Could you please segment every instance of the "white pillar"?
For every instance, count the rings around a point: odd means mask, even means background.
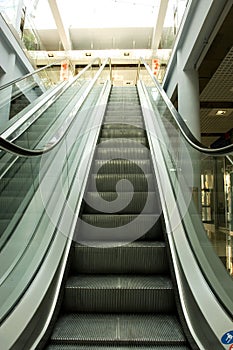
[[[182,52],[177,52],[177,65],[178,87],[178,111],[187,124],[191,131],[198,140],[200,140],[200,108],[199,91],[199,87],[198,72],[194,68],[186,70],[183,70],[182,59]]]
[[[178,88],[178,111],[181,116],[184,120],[192,133],[195,136],[197,140],[201,140],[200,131],[200,109],[199,90],[199,86],[198,73],[195,69],[191,67],[185,70],[183,69],[182,50],[178,50],[177,55],[177,66]],[[191,189],[193,196],[194,201],[196,205],[198,211],[201,215],[201,181],[200,160],[200,156],[198,152],[190,147],[189,149],[189,153],[192,160],[193,174],[193,185]]]
[[[0,93],[0,102],[1,100],[0,107],[0,125],[2,129],[7,123],[8,123],[9,119],[11,103],[12,87],[11,85],[9,88],[3,89]],[[1,85],[3,85],[14,79],[14,69],[16,61],[16,57],[14,53],[8,54],[7,71],[6,73],[7,81],[3,81],[5,80],[5,76],[1,81]]]

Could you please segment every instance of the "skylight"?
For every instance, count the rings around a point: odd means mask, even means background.
[[[57,0],[57,3],[62,15],[63,20],[67,27],[80,28],[94,28],[123,27],[152,27],[155,25],[160,3],[160,0],[84,0]],[[40,0],[37,7],[35,21],[36,27],[39,29],[49,29],[56,27],[47,0]]]

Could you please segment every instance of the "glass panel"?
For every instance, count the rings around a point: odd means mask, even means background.
[[[10,87],[7,83],[6,87],[0,87],[0,97],[1,101],[0,106],[1,130],[4,130],[7,126],[11,124],[9,120],[17,118],[21,117],[27,111],[31,108],[32,103],[36,100],[43,94],[47,92],[61,81],[54,81],[51,72],[53,71],[51,66],[46,68],[15,83],[10,85]]]
[[[70,86],[55,104],[53,111],[59,112],[55,117],[42,114],[31,127],[13,142],[22,146],[31,148],[46,145],[49,139],[53,143],[63,136],[62,140],[52,150],[38,157],[21,157],[2,151],[0,156],[0,205],[1,209],[0,216],[0,295],[0,322],[4,319],[33,279],[49,249],[51,243],[57,234],[62,234],[64,241],[68,239],[75,214],[77,204],[81,194],[81,183],[77,188],[77,169],[80,164],[84,148],[87,147],[87,138],[94,129],[89,127],[94,124],[94,116],[93,112],[96,107],[96,103],[103,86],[99,82],[100,78],[96,81],[87,97],[83,99],[84,91],[90,81],[90,74],[87,73]],[[70,207],[70,218],[65,227],[60,227],[59,224],[66,206]],[[81,98],[83,102],[80,109],[76,106]],[[47,121],[51,118],[49,127]],[[90,162],[86,158],[83,162]]]
[[[227,158],[222,156],[215,157],[203,154],[192,148],[182,135],[170,111],[154,81],[144,68],[140,75],[140,79],[144,82],[151,104],[156,116],[155,125],[160,127],[161,136],[156,135],[155,137],[161,137],[160,142],[168,172],[177,199],[177,203],[180,209],[188,235],[189,233],[189,224],[186,218],[188,212],[191,215],[193,224],[197,231],[203,230],[211,243],[220,259],[229,273],[233,276],[232,261],[232,207],[233,173],[232,156]],[[184,198],[185,202],[185,208],[181,206]],[[203,222],[202,229],[199,223]]]

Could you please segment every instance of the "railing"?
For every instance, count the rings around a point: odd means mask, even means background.
[[[59,105],[62,111],[59,115],[58,106],[50,111],[57,116],[57,120],[52,124],[42,138],[38,136],[40,130],[44,128],[43,118],[39,118],[35,128],[25,133],[24,147],[20,147],[15,139],[13,149],[9,149],[9,141],[6,145],[2,155],[0,185],[1,194],[0,201],[2,210],[0,220],[1,229],[0,244],[0,319],[2,323],[31,284],[36,283],[36,276],[40,277],[38,271],[43,263],[53,271],[51,275],[46,273],[42,278],[49,279],[41,284],[41,296],[49,287],[52,277],[56,272],[65,250],[69,251],[70,238],[73,234],[84,188],[93,153],[93,143],[97,142],[98,133],[103,117],[103,105],[98,102],[105,91],[111,85],[110,76],[110,61],[106,60],[92,80],[90,79],[91,65],[65,92],[67,97]],[[17,340],[17,334],[9,334],[6,341],[8,345],[1,345],[7,349],[13,338]],[[25,322],[29,324],[32,310],[26,307]],[[33,293],[34,313],[41,299]],[[11,316],[1,326],[2,331],[8,328]],[[14,312],[16,313],[21,311],[15,307]],[[32,143],[36,135],[37,141]],[[26,144],[31,146],[26,150]],[[67,105],[64,111],[64,104]],[[68,100],[68,90],[70,94]]]
[[[220,148],[209,148],[199,142],[193,135],[157,81],[146,62],[142,59],[138,67],[138,78],[140,75],[140,67],[142,63],[145,69],[140,76],[144,80],[147,87],[151,103],[157,114],[159,114],[163,123],[168,123],[168,125],[164,130],[164,136],[168,145],[170,152],[175,153],[178,161],[180,152],[182,148],[180,144],[174,144],[179,135],[183,136],[185,140],[185,145],[190,161],[190,172],[195,180],[195,185],[191,186],[193,189],[193,195],[197,203],[202,220],[205,224],[206,231],[217,252],[230,274],[233,275],[232,246],[233,248],[232,233],[232,202],[233,194],[231,194],[230,180],[233,169],[230,165],[232,160],[233,150],[233,144]]]
[[[61,62],[55,62],[42,68],[38,69],[31,73],[29,73],[22,77],[20,77],[0,87],[0,98],[1,96],[0,108],[1,128],[6,126],[8,120],[16,117],[22,115],[22,110],[24,114],[26,107],[31,108],[31,104],[36,100],[43,94],[49,91],[64,81],[60,77],[61,66]],[[66,75],[67,80],[73,76],[73,70],[69,69],[70,65],[68,65]]]
[[[50,150],[43,146],[43,150],[34,150],[29,142],[23,143],[23,147],[17,146],[20,136],[27,135],[27,139],[30,139],[31,127],[34,128],[39,118],[40,118],[39,123],[44,119],[44,126],[42,129],[46,130],[55,122],[61,122],[61,118],[56,117],[61,114],[67,103],[75,97],[74,101],[78,98],[82,96],[82,91],[81,87],[85,88],[85,86],[93,77],[92,67],[96,62],[100,63],[99,58],[95,58],[76,76],[68,81],[64,84],[60,84],[56,89],[54,89],[49,93],[45,95],[36,103],[34,107],[30,106],[31,107],[28,112],[24,112],[24,115],[17,120],[11,121],[6,125],[6,129],[0,135],[0,148],[19,155],[38,155]],[[70,92],[74,86],[76,86],[73,94]],[[16,144],[12,142],[16,141]],[[46,142],[45,138],[44,142]]]
[[[146,122],[149,141],[158,179],[162,204],[171,251],[177,264],[174,268],[183,270],[184,275],[188,282],[181,282],[177,276],[177,284],[183,285],[180,290],[185,289],[188,284],[204,316],[218,339],[226,332],[232,321],[233,309],[233,297],[232,293],[233,283],[228,273],[233,274],[232,263],[232,225],[224,216],[225,189],[226,169],[232,174],[232,165],[229,161],[233,154],[233,145],[217,149],[209,149],[196,140],[157,82],[147,64],[142,60],[143,70],[139,65],[138,78],[138,88],[147,97],[143,109],[144,115],[148,116]],[[212,222],[202,222],[205,208],[205,204],[209,201],[214,206]],[[184,313],[190,313],[187,309],[188,298],[185,294],[181,303],[184,303]],[[196,328],[195,333],[200,331],[200,324],[194,320],[189,329]],[[208,298],[199,294],[199,284],[206,288],[204,293],[208,293]],[[213,312],[218,313],[218,321],[214,325]],[[204,193],[201,184],[210,191]],[[232,198],[227,205],[232,207]],[[218,256],[224,261],[225,269]],[[233,176],[230,182],[232,189]],[[208,192],[210,197],[205,196]]]

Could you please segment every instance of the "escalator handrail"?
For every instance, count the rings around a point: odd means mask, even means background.
[[[208,154],[214,156],[221,156],[229,154],[233,152],[233,144],[229,145],[219,148],[209,148],[204,145],[199,141],[197,139],[190,130],[189,128],[183,119],[170,100],[167,95],[158,82],[155,77],[151,69],[148,64],[147,64],[143,58],[140,58],[138,69],[139,71],[140,67],[140,65],[142,62],[146,69],[163,99],[179,129],[182,134],[187,142],[195,149],[202,153]],[[139,77],[139,72],[138,75]]]
[[[7,83],[0,87],[0,91],[5,89],[25,79],[29,78],[29,77],[34,75],[35,74],[36,74],[41,71],[46,69],[56,64],[56,62],[54,62],[52,63],[47,65],[43,67],[37,69],[32,72],[28,73],[25,75],[21,77],[14,79],[14,80]]]
[[[58,85],[58,90],[52,92],[53,96],[54,96],[60,92],[64,92],[66,90],[77,80],[93,65],[96,60],[98,60],[100,66],[101,62],[100,58],[96,57],[84,68],[74,77],[71,80],[67,81],[63,81],[63,84]],[[31,113],[29,112],[26,118],[25,120],[25,118],[26,114],[24,117],[17,121],[0,134],[0,137],[5,138],[5,139],[23,124],[27,120],[33,115],[33,113],[41,108],[41,104],[43,101],[39,103],[35,106],[35,108]],[[48,96],[48,100],[52,100],[52,96]],[[6,145],[7,144],[3,145],[6,146]]]
[[[3,151],[9,152],[17,156],[26,157],[32,157],[39,156],[41,155],[49,152],[57,146],[63,139],[67,133],[72,123],[73,118],[69,123],[65,129],[61,134],[59,133],[58,132],[59,136],[55,142],[46,147],[42,149],[27,149],[14,144],[0,136],[0,149],[5,150]],[[87,94],[88,94],[96,82],[108,62],[111,71],[111,59],[107,58],[99,69],[95,76],[91,81],[86,90]],[[84,69],[81,73],[83,74],[93,63],[98,58],[96,58],[87,66]],[[85,99],[85,97],[82,102],[83,103]]]
[[[52,66],[57,65],[58,62],[54,61],[56,62],[54,62],[43,67],[39,68],[34,71],[27,74],[21,77],[17,78],[12,81],[7,83],[2,86],[0,86],[0,91],[5,89],[6,88],[10,87],[12,85],[17,83],[34,75],[35,74]],[[97,59],[99,62],[99,66],[100,64],[100,58],[95,58],[94,60],[93,58],[92,65]]]

